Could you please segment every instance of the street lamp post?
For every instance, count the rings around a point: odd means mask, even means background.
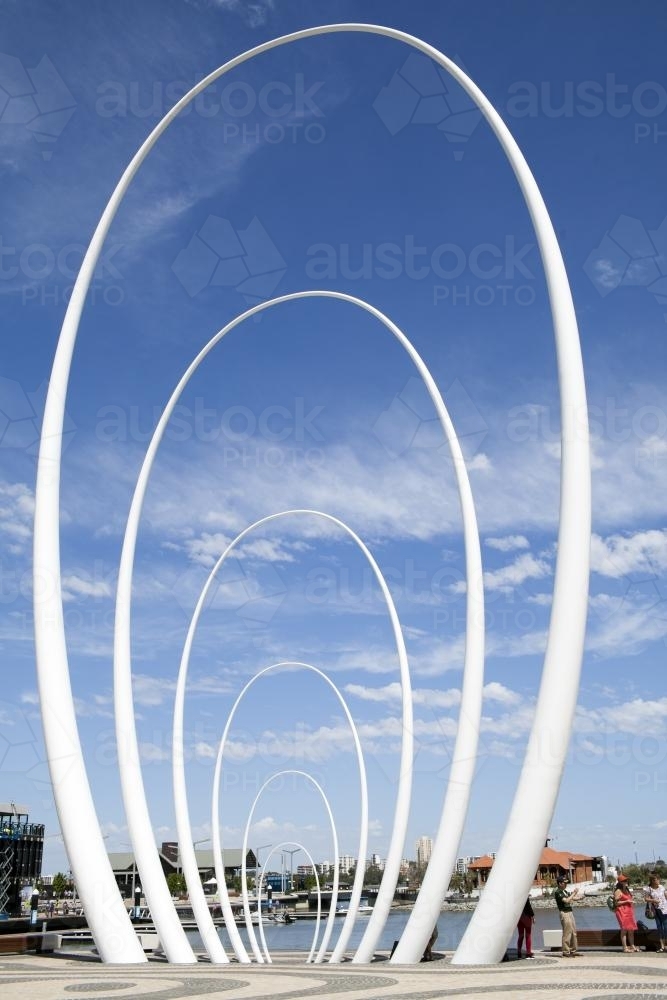
[[[293,855],[300,852],[302,848],[298,847],[293,849],[285,849],[285,853],[290,855],[290,891],[294,891],[293,870]]]
[[[272,846],[272,844],[268,844],[266,845],[262,845],[257,848],[254,853],[255,855],[255,889],[256,895],[258,892],[258,881],[260,869],[260,865],[259,854],[261,850],[266,849],[270,849]]]
[[[136,894],[136,878],[137,874],[136,859],[134,852],[132,848],[132,886],[131,897],[135,906],[136,904],[135,896]],[[120,846],[124,846],[133,847],[129,842],[120,842]],[[103,837],[104,840],[108,839],[109,835],[108,834]]]
[[[193,842],[193,847],[196,849],[198,845],[209,843],[211,840],[210,836],[209,838],[204,838]],[[180,849],[179,849],[177,869],[177,873],[183,874],[182,866],[180,863]]]

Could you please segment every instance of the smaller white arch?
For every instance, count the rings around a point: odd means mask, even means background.
[[[351,730],[357,756],[360,782],[360,826],[359,857],[365,857],[368,837],[368,794],[365,764],[357,729],[345,700],[335,684],[325,673],[312,665],[295,661],[283,661],[266,667],[249,680],[240,693],[230,711],[219,746],[215,769],[211,805],[211,822],[214,858],[221,907],[232,945],[239,961],[247,963],[250,959],[236,927],[224,878],[224,869],[219,820],[219,788],[226,740],[238,707],[248,690],[265,674],[285,667],[295,667],[312,671],[328,683],[338,698]],[[337,943],[330,957],[330,962],[335,963],[339,961],[351,933],[357,914],[363,886],[364,869],[357,866],[354,879],[349,909]],[[334,875],[334,891],[337,895],[339,873],[337,863]],[[241,864],[245,867],[245,852]],[[252,944],[252,931],[249,932]]]
[[[311,864],[316,882],[317,900],[317,911],[316,922],[312,945],[305,964],[312,963],[319,933],[321,920],[322,894],[320,880],[313,857],[302,843],[295,841],[284,841],[272,848],[261,870],[259,884],[255,886],[258,904],[259,930],[263,948],[267,963],[272,965],[272,960],[266,943],[263,926],[261,906],[261,887],[265,872],[270,858],[280,850],[290,845],[297,847],[306,855]]]
[[[205,946],[213,962],[227,962],[228,958],[213,923],[201,885],[193,843],[186,784],[183,740],[185,695],[191,652],[198,623],[215,578],[231,553],[246,536],[265,524],[293,515],[306,515],[319,517],[343,529],[366,557],[385,599],[397,650],[402,694],[402,747],[396,806],[396,822],[387,857],[387,867],[380,887],[388,911],[397,883],[410,801],[412,758],[412,710],[411,687],[406,648],[393,598],[378,564],[360,537],[340,519],[320,511],[295,509],[268,515],[243,530],[227,547],[211,570],[198,599],[188,628],[177,679],[174,706],[172,742],[172,767],[175,815],[183,869],[194,914]],[[225,739],[234,714],[245,693],[258,677],[279,667],[294,666],[314,671],[330,685],[340,701],[351,728],[358,758],[361,789],[360,835],[358,857],[365,857],[368,839],[368,792],[363,754],[353,719],[339,690],[326,674],[311,665],[298,662],[285,662],[265,668],[244,687],[230,713],[216,763],[212,801],[212,832],[214,855],[218,856],[223,848],[219,832],[219,785]],[[329,961],[336,963],[342,961],[356,919],[363,889],[363,869],[355,872],[349,909]],[[219,896],[231,943],[238,960],[246,963],[250,960],[235,924],[225,884],[219,880]],[[407,765],[411,769],[408,775],[403,770]]]
[[[255,809],[265,789],[279,777],[291,774],[301,776],[311,783],[319,792],[329,817],[334,848],[334,877],[330,908],[321,945],[314,961],[317,964],[323,961],[333,930],[338,893],[339,873],[339,853],[338,838],[332,811],[327,796],[320,784],[309,773],[296,769],[285,769],[274,774],[267,779],[257,793],[248,815],[244,832],[242,851],[241,886],[243,905],[247,931],[253,953],[260,964],[265,961],[259,949],[252,924],[246,878],[246,860],[249,832]],[[261,912],[259,918],[261,928]]]
[[[127,521],[118,574],[114,636],[114,688],[115,720],[122,791],[129,831],[144,888],[170,961],[182,962],[195,960],[166,889],[154,842],[141,768],[132,689],[131,648],[131,600],[134,557],[143,503],[154,459],[173,410],[193,374],[217,343],[246,319],[286,302],[310,298],[337,299],[357,306],[376,318],[393,334],[414,363],[432,400],[448,444],[456,478],[463,520],[467,586],[466,603],[466,639],[461,701],[457,735],[447,792],[431,862],[414,909],[414,922],[405,928],[394,961],[405,944],[410,953],[401,959],[415,961],[426,943],[429,925],[420,918],[420,909],[438,912],[449,881],[466,814],[477,751],[482,704],[484,661],[484,610],[481,553],[472,493],[461,447],[440,392],[425,363],[403,332],[381,311],[354,296],[331,290],[313,290],[291,293],[256,305],[233,319],[204,346],[181,377],[158,422],[139,473]],[[370,962],[394,899],[407,830],[413,771],[413,714],[407,653],[390,593],[378,569],[376,576],[385,596],[397,641],[402,691],[402,738],[395,812],[383,876],[371,917],[352,961]],[[367,549],[347,526],[330,515],[319,514],[339,523],[357,542],[375,567]],[[218,948],[208,927],[202,937],[214,953]],[[192,837],[189,829],[178,830],[179,843],[188,845]],[[211,922],[199,905],[202,923]],[[187,807],[175,816],[187,817]],[[174,761],[180,751],[174,746]],[[188,801],[183,787],[180,794]]]

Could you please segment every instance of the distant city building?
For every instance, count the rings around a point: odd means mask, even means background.
[[[339,872],[342,874],[347,874],[356,867],[357,859],[351,856],[345,855],[341,855],[339,858]]]
[[[28,807],[11,803],[0,803],[0,913],[9,914],[21,914],[21,889],[26,884],[34,883],[41,876],[44,834],[44,824],[29,823]]]
[[[464,857],[459,857],[456,862],[454,869],[454,874],[466,875],[471,864],[479,861],[481,856],[466,856]],[[494,852],[484,856],[495,860],[496,853]]]
[[[458,858],[455,865],[454,872],[459,875],[467,875],[469,865],[478,860],[480,856],[467,856]]]
[[[433,847],[433,842],[431,838],[427,836],[421,836],[416,843],[416,859],[418,867],[426,867],[430,861]]]
[[[384,863],[380,857],[376,852],[371,855],[370,863],[372,866],[377,868],[381,870],[384,868]]]

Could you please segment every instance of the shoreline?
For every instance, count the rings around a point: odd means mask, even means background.
[[[480,899],[465,899],[463,900],[449,901],[445,900],[441,908],[441,913],[453,912],[469,912],[474,911]],[[573,909],[588,908],[599,908],[606,907],[606,900],[609,893],[601,893],[596,896],[589,896],[582,899],[573,901]],[[556,905],[554,899],[550,897],[537,897],[530,900],[534,910],[549,910],[554,909]],[[414,903],[394,903],[391,908],[391,912],[408,912],[413,909]],[[643,894],[634,894],[634,905],[644,905],[644,899]]]

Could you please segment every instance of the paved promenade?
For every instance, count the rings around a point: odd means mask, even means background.
[[[83,957],[3,956],[0,960],[0,985],[2,1000],[65,1000],[74,996],[94,1000],[176,1000],[182,998],[241,1000],[270,997],[274,1000],[314,997],[323,1000],[343,996],[348,1000],[422,1000],[445,997],[487,1000],[491,993],[516,1000],[547,1000],[565,997],[569,999],[644,1000],[667,997],[667,954],[643,953],[633,956],[615,952],[585,952],[580,958],[565,960],[549,953],[533,961],[513,961],[491,968],[455,968],[446,957],[414,967],[395,967],[380,959],[371,966],[304,966],[302,955],[274,957],[274,965],[213,967],[203,963],[196,967],[175,967],[154,959],[146,966],[107,966]]]

